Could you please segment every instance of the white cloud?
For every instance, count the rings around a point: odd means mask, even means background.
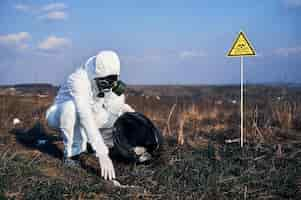
[[[63,20],[67,19],[68,15],[63,11],[53,11],[46,14],[47,15],[40,16],[40,19],[55,20]]]
[[[20,33],[16,33],[5,35],[0,36],[0,41],[3,42],[16,42],[16,43],[26,40],[30,38],[30,34],[27,32],[18,32]]]
[[[21,4],[17,4],[14,6],[16,10],[24,12],[27,12],[31,11],[31,7],[29,5]]]
[[[289,7],[301,7],[301,0],[283,0],[284,4],[288,6]]]
[[[179,56],[181,59],[184,59],[194,58],[203,57],[207,55],[202,51],[193,51],[189,50],[189,51],[186,50],[181,52],[180,51]]]
[[[17,11],[20,11],[32,14],[39,19],[48,20],[55,20],[53,21],[66,20],[68,17],[68,15],[66,10],[67,6],[63,3],[50,3],[52,4],[47,4],[43,6],[37,6],[25,4],[17,4],[14,6]]]
[[[10,47],[14,47],[18,49],[24,49],[28,47],[28,46],[25,42],[29,40],[31,37],[29,33],[27,32],[20,32],[18,33],[14,33],[6,35],[0,35],[0,44],[5,45]]]
[[[301,56],[301,47],[292,47],[288,48],[279,48],[274,50],[274,53],[277,55],[282,56],[286,56],[300,54]]]
[[[191,60],[196,59],[198,59],[202,57],[206,57],[209,55],[204,52],[204,51],[200,49],[196,50],[183,50],[183,51],[168,49],[146,49],[148,50],[144,50],[137,54],[127,55],[122,55],[122,60],[127,63],[137,63],[143,65],[141,64],[150,63],[169,63],[173,62],[174,63]]]
[[[52,4],[48,4],[42,7],[41,10],[46,11],[55,11],[62,10],[68,7],[63,3],[50,3]]]
[[[71,42],[70,40],[66,38],[62,38],[54,36],[50,36],[38,44],[38,49],[42,50],[43,51],[52,52],[59,51],[63,49],[71,46]]]

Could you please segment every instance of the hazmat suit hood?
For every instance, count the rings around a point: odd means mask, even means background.
[[[84,66],[84,68],[88,75],[88,77],[91,82],[92,90],[94,94],[94,95],[100,92],[96,85],[95,78],[101,78],[106,77],[111,75],[115,75],[119,76],[120,74],[120,61],[118,55],[113,51],[102,51],[97,54],[97,55],[92,57],[88,59]]]
[[[111,51],[102,51],[97,54],[97,55],[90,58],[89,58],[85,64],[84,69],[87,71],[89,79],[92,80],[96,78],[100,78],[105,77],[111,75],[120,75],[120,61],[118,56],[115,52]]]

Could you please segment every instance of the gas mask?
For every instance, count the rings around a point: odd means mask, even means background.
[[[104,97],[104,95],[106,92],[110,92],[112,90],[115,94],[119,96],[123,94],[126,88],[126,84],[120,80],[118,80],[118,75],[110,75],[108,76],[99,78],[95,78],[94,80],[98,89],[99,92],[97,96],[101,98],[102,97]]]

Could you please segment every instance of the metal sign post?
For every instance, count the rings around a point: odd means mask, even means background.
[[[241,76],[241,81],[240,86],[241,92],[240,96],[241,95],[240,107],[241,107],[240,128],[241,126],[241,136],[240,140],[241,144],[241,147],[243,147],[243,143],[244,133],[243,134],[244,128],[244,111],[243,107],[244,103],[243,87],[244,81],[244,75],[243,60],[243,56],[240,56],[240,60],[241,64],[240,66]]]
[[[240,32],[238,36],[234,42],[232,46],[232,47],[228,53],[228,56],[240,56],[240,67],[241,75],[240,88],[241,92],[240,94],[241,98],[240,103],[240,110],[241,114],[240,121],[240,139],[241,147],[243,147],[244,141],[244,91],[243,93],[244,85],[244,67],[243,56],[255,56],[256,54],[254,49],[251,45],[246,36],[243,32]]]

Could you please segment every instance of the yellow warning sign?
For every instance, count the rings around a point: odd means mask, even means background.
[[[243,32],[240,32],[228,54],[228,56],[252,56],[256,55],[254,48],[252,47],[250,42],[248,40],[246,36]]]

